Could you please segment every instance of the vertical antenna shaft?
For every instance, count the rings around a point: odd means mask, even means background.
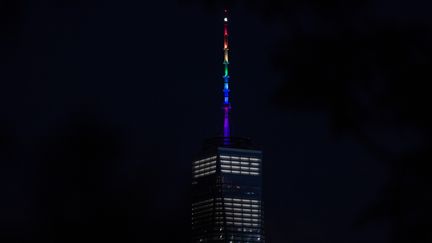
[[[229,84],[230,77],[229,76],[229,46],[228,35],[229,37],[228,30],[228,23],[229,19],[228,14],[228,10],[225,10],[224,23],[224,62],[223,62],[225,70],[223,78],[224,80],[224,90],[223,88],[224,96],[224,104],[223,108],[224,112],[224,132],[225,144],[229,143],[230,133],[229,115],[231,108],[231,106],[229,94],[230,93]]]

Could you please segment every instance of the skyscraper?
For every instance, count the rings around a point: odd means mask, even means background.
[[[230,130],[230,120],[231,104],[230,99],[229,53],[228,30],[229,17],[227,9],[225,10],[224,25],[224,87],[223,91],[224,95],[223,108],[224,117],[223,136],[210,139],[204,142],[202,150],[192,166],[192,242],[227,242],[232,243],[255,242],[265,242],[263,222],[262,179],[262,152],[253,145],[250,139],[233,137]]]

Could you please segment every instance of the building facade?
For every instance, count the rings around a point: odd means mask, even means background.
[[[192,202],[192,242],[228,242],[232,243],[243,242],[265,242],[263,221],[264,219],[262,195],[262,152],[251,145],[249,140],[237,138],[231,138],[231,144],[227,145],[223,142],[223,138],[215,138],[205,143],[202,153],[193,163]]]

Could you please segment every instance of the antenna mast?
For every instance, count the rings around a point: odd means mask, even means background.
[[[225,72],[223,77],[224,81],[224,90],[223,88],[224,96],[224,103],[223,107],[224,113],[224,138],[225,144],[229,144],[230,140],[230,128],[229,119],[231,107],[230,99],[229,94],[230,93],[229,84],[230,77],[229,76],[229,48],[228,35],[229,37],[228,30],[228,23],[229,19],[228,14],[228,10],[224,10],[224,60],[223,65],[224,63]]]

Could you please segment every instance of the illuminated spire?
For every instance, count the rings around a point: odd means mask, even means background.
[[[223,62],[225,70],[224,71],[224,77],[223,75],[224,83],[224,90],[223,88],[224,96],[224,104],[223,108],[224,112],[224,133],[225,143],[227,144],[229,143],[230,133],[229,115],[231,108],[230,98],[229,95],[230,91],[229,86],[229,48],[228,35],[229,37],[228,30],[228,25],[229,19],[227,10],[225,10],[224,23],[224,62]]]

